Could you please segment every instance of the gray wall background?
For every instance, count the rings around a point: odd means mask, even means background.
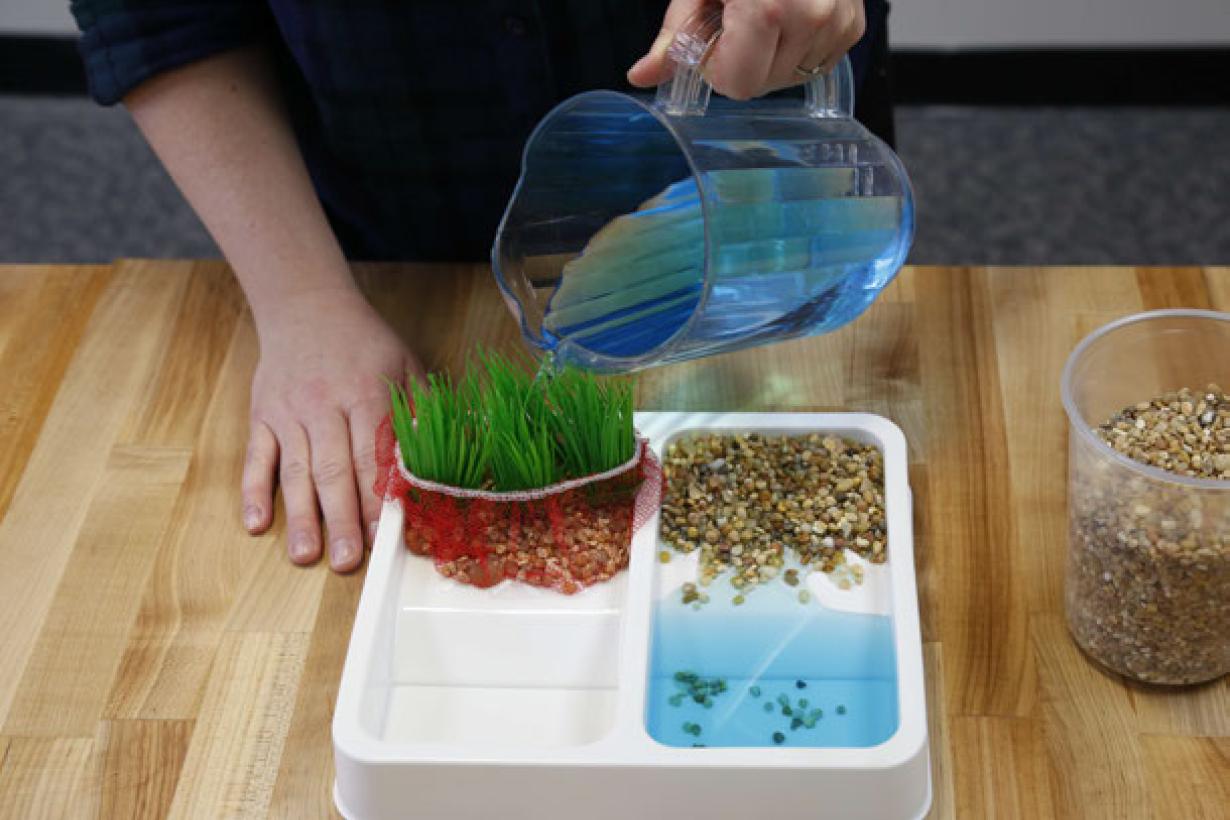
[[[897,48],[975,48],[1017,46],[1230,45],[1230,2],[1226,0],[895,0],[893,7],[891,36]],[[0,0],[0,33],[71,34],[75,31],[66,0]]]
[[[910,261],[924,264],[1230,264],[1230,108],[1037,108],[902,106],[897,109],[898,149],[911,175],[917,198],[918,230]],[[82,98],[0,97],[0,262],[92,262],[123,256],[192,257],[217,255],[217,250],[121,107],[103,109]],[[895,0],[894,23],[896,47],[993,47],[1017,45],[1201,45],[1230,43],[1230,0]],[[0,0],[0,33],[72,33],[67,3],[59,0]]]

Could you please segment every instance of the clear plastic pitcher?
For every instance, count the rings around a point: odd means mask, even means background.
[[[713,4],[683,25],[669,51],[676,70],[653,99],[609,91],[585,92],[562,103],[544,118],[525,145],[522,174],[499,228],[492,253],[495,276],[529,343],[564,362],[599,371],[619,372],[835,330],[862,313],[902,266],[913,236],[913,197],[906,172],[894,152],[853,118],[853,78],[848,58],[828,74],[808,78],[804,100],[710,101],[710,88],[701,73],[705,58],[721,33],[721,5]]]

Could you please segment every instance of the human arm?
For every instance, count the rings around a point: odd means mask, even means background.
[[[124,96],[124,102],[152,147],[230,262],[251,305],[260,343],[260,358],[253,382],[249,438],[242,485],[244,524],[252,533],[262,532],[272,524],[275,477],[280,484],[287,515],[288,550],[295,563],[310,563],[320,556],[323,540],[317,507],[325,514],[332,568],[345,572],[361,562],[365,534],[379,517],[379,501],[372,492],[375,466],[372,448],[375,429],[388,404],[383,379],[398,380],[420,368],[416,360],[360,294],[314,190],[278,94],[276,78],[259,45],[218,54],[151,77]]]
[[[722,5],[722,34],[705,64],[704,74],[716,91],[734,99],[746,99],[799,83],[805,78],[796,69],[806,70],[821,66],[828,71],[862,37],[866,24],[863,0],[726,0]],[[650,49],[628,72],[628,79],[634,86],[647,87],[659,84],[669,77],[672,69],[667,51],[679,28],[694,12],[713,0],[673,0],[666,12],[662,28]]]

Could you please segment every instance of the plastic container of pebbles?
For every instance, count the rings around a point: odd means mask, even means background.
[[[1230,672],[1230,480],[1226,480],[1230,451],[1230,314],[1195,310],[1163,310],[1130,316],[1096,330],[1072,352],[1062,377],[1062,399],[1069,418],[1069,546],[1065,593],[1067,619],[1072,636],[1089,657],[1116,673],[1150,684],[1182,685],[1211,680]]]

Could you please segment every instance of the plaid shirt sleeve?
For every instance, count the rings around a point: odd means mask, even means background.
[[[259,40],[267,34],[270,23],[267,5],[250,0],[71,0],[71,10],[82,33],[78,46],[83,59],[91,96],[101,104],[112,105],[143,81],[159,73]]]

